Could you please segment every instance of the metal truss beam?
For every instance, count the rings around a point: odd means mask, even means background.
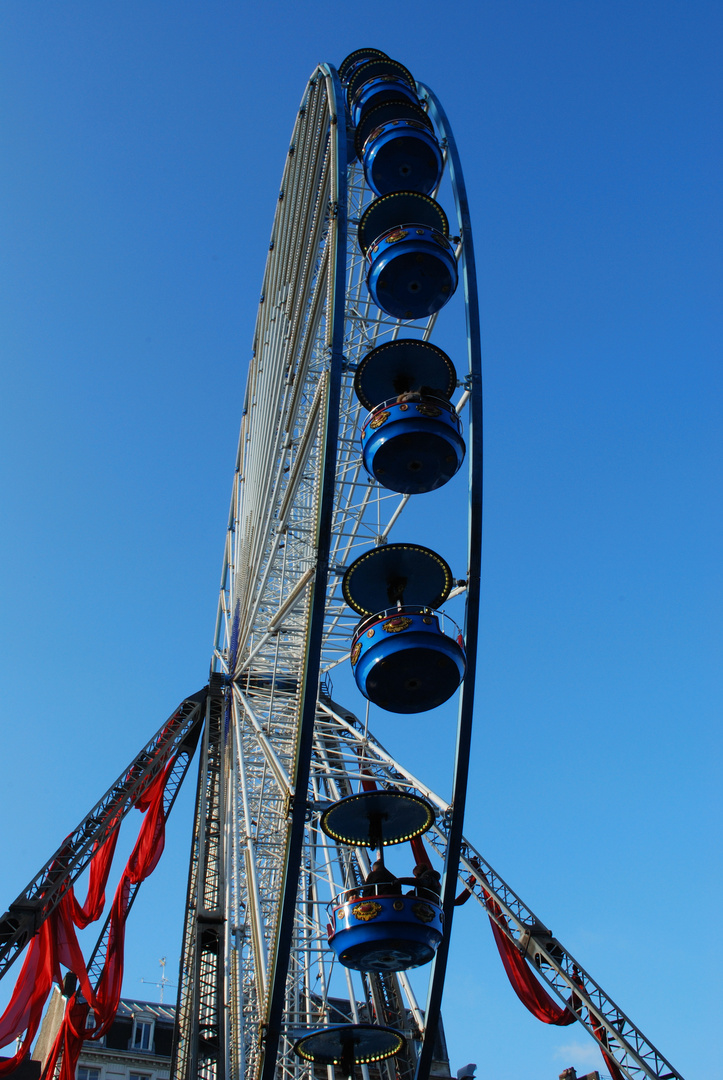
[[[0,919],[0,979],[31,938],[58,905],[64,895],[88,865],[98,847],[118,829],[124,817],[133,807],[142,793],[173,756],[177,757],[173,773],[183,777],[193,755],[203,721],[206,692],[205,688],[184,701],[145,746],[20,894]]]
[[[681,1075],[645,1037],[622,1010],[542,922],[532,912],[473,847],[465,840],[462,868],[469,875],[466,880],[474,896],[527,961],[531,962],[536,972],[576,1016],[579,1021],[617,1063],[624,1075],[632,1080],[640,1080],[644,1077],[659,1080],[682,1080]],[[500,909],[499,915],[487,907],[485,893],[495,900]],[[436,836],[437,845],[442,841],[439,831]]]
[[[193,750],[197,742],[205,711],[198,702],[199,718],[192,739],[187,738],[180,748],[166,781],[163,796],[163,811],[166,822],[192,762]],[[87,965],[88,978],[96,991],[98,989],[105,965],[111,930],[111,912],[109,912]],[[143,881],[129,883],[124,917],[127,919]],[[61,1048],[56,1059],[52,1075],[45,1080],[56,1080],[62,1073],[63,1049]],[[84,1000],[79,989],[76,993],[78,1000]],[[157,769],[153,767],[153,775],[157,774]]]

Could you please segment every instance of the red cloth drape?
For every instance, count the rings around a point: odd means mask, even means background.
[[[496,944],[512,987],[519,998],[532,1014],[545,1023],[560,1026],[566,1026],[575,1022],[577,1018],[570,1009],[558,1006],[538,981],[519,952],[490,915],[490,920]],[[499,907],[491,895],[484,889],[485,901],[488,910],[498,917],[501,913]]]
[[[12,1058],[0,1063],[0,1077],[11,1074],[29,1051],[40,1024],[43,1008],[53,982],[61,980],[55,945],[54,913],[43,924],[31,941],[12,997],[0,1020],[0,1045],[5,1046],[24,1031],[25,1035],[19,1050]]]
[[[90,877],[88,891],[84,905],[79,904],[72,888],[68,891],[72,897],[72,919],[75,925],[82,929],[99,918],[105,906],[105,890],[114,855],[120,829],[116,827],[113,832],[100,846],[96,845],[90,866]]]
[[[78,941],[72,916],[73,910],[73,898],[66,894],[55,912],[55,944],[58,962],[75,974],[78,979],[81,990],[88,1000],[92,992],[84,958]]]
[[[363,765],[363,751],[361,747],[357,747],[357,754],[359,758],[361,778],[361,786],[363,791],[373,791],[377,789],[377,785],[370,770]],[[369,779],[365,779],[365,777],[369,777]]]
[[[428,854],[426,846],[421,836],[413,838],[410,842],[415,860],[415,864],[423,864],[431,868],[432,864]],[[471,893],[471,887],[476,879],[473,876],[468,881],[468,887],[463,890],[454,900],[454,905],[459,906],[467,901]]]
[[[454,901],[454,906],[461,906],[467,902],[473,893],[473,887],[477,879],[475,876],[470,876],[467,880],[467,887],[458,894]]]
[[[56,1069],[59,1056],[61,1056],[61,1068],[60,1077],[69,1076],[74,1078],[77,1064],[85,1037],[85,1025],[89,1009],[88,1003],[78,1002],[74,994],[67,1003],[65,1015],[46,1063],[43,1076],[52,1077]],[[73,1070],[68,1074],[67,1067]]]
[[[536,1017],[546,1023],[566,1027],[578,1018],[569,1008],[563,1009],[550,997],[534,976],[526,963],[515,947],[494,920],[490,916],[490,921],[497,946],[510,981],[518,997]],[[593,1032],[598,1040],[603,1058],[613,1080],[626,1080],[616,1062],[607,1051],[606,1031],[592,1012],[588,1008],[588,1016]],[[485,891],[486,906],[499,916],[500,910],[491,895]],[[574,994],[572,1000],[574,1006],[579,1009],[580,999]]]
[[[516,948],[494,921],[490,919],[496,943],[510,982],[517,995],[530,1012],[545,1023],[560,1026],[566,1026],[575,1022],[577,1016],[568,1009],[558,1006],[537,980]]]
[[[136,801],[136,807],[146,814],[135,845],[127,864],[126,872],[133,883],[139,883],[153,872],[163,852],[165,843],[165,814],[163,800],[166,785],[174,764],[172,759]]]
[[[124,956],[125,924],[128,911],[131,883],[125,872],[118,885],[111,910],[109,931],[104,966],[92,1000],[96,1027],[88,1037],[100,1038],[111,1024],[118,1007],[124,971]]]
[[[415,860],[415,864],[422,864],[431,867],[431,861],[428,854],[423,840],[421,836],[413,837],[410,842]]]
[[[105,889],[118,837],[118,829],[98,847],[91,861],[88,893],[82,905],[78,903],[72,887],[66,892],[57,909],[44,923],[32,940],[17,982],[14,994],[0,1021],[0,1046],[5,1046],[25,1030],[25,1036],[21,1049],[12,1061],[0,1063],[0,1076],[7,1075],[25,1055],[37,1031],[44,1003],[54,982],[61,983],[60,964],[74,972],[79,978],[84,994],[90,989],[85,965],[73,925],[83,928],[99,918],[105,905]]]
[[[110,915],[109,931],[103,968],[95,991],[81,983],[81,991],[94,1010],[94,1028],[85,1029],[88,1005],[76,1002],[75,997],[69,1000],[53,1053],[47,1064],[42,1076],[52,1077],[58,1053],[62,1053],[59,1080],[74,1080],[78,1058],[84,1041],[88,1039],[97,1040],[107,1032],[115,1017],[120,999],[124,969],[125,924],[129,909],[131,885],[140,883],[153,872],[162,854],[165,843],[165,822],[164,797],[166,784],[174,763],[170,761],[135,803],[145,814],[135,845],[116,889]]]
[[[490,914],[490,922],[497,947],[510,982],[517,996],[534,1016],[548,1024],[558,1026],[567,1026],[575,1022],[577,1017],[570,1009],[559,1006],[538,981],[524,959]],[[605,1032],[592,1013],[588,1013],[595,1034],[601,1044],[601,1052],[613,1080],[624,1080],[623,1074],[605,1049]],[[415,862],[432,866],[422,836],[410,840]],[[470,876],[467,886],[455,899],[454,906],[462,906],[472,894],[473,885],[478,878]],[[489,892],[483,890],[487,908],[497,916],[501,914],[500,909]],[[577,1007],[580,999],[573,997],[573,1004]]]
[[[550,997],[534,976],[523,958],[494,920],[490,916],[490,921],[497,946],[510,981],[518,997],[536,1017],[546,1023],[566,1027],[578,1018],[569,1008],[563,1009]],[[599,1042],[602,1055],[613,1080],[626,1080],[615,1061],[606,1050],[606,1031],[591,1011],[587,1010],[592,1029]],[[486,906],[497,915],[501,914],[499,906],[485,889]],[[576,1009],[580,1004],[580,999],[574,994],[572,1000]]]
[[[510,982],[517,996],[535,1017],[548,1024],[558,1026],[567,1026],[575,1022],[577,1017],[570,1009],[559,1006],[538,981],[517,949],[490,915],[490,922],[497,947]],[[613,1080],[625,1080],[616,1063],[604,1049],[604,1031],[593,1016],[589,1014],[593,1029],[601,1045],[601,1051]],[[415,862],[432,866],[422,836],[410,840]],[[472,888],[477,878],[471,875],[467,887],[454,899],[455,906],[462,906],[472,894]],[[500,909],[489,892],[483,890],[487,908],[497,916],[501,914]]]
[[[96,1022],[92,1032],[85,1032],[84,1025],[89,1006],[70,998],[54,1052],[63,1054],[62,1080],[73,1080],[78,1054],[86,1037],[100,1038],[111,1024],[117,1010],[122,985],[124,933],[131,885],[140,883],[154,870],[163,852],[165,841],[165,814],[163,800],[166,784],[174,763],[172,759],[136,801],[136,806],[145,814],[137,840],[117,888],[112,908],[104,968],[96,993],[92,989],[75,930],[76,926],[83,928],[99,918],[105,904],[105,891],[118,836],[118,829],[96,849],[91,862],[88,893],[82,906],[77,900],[71,887],[31,941],[10,1002],[0,1018],[0,1046],[4,1046],[25,1032],[21,1047],[14,1057],[0,1064],[0,1077],[10,1075],[28,1052],[39,1027],[44,1005],[53,983],[62,984],[61,965],[76,975],[82,995],[93,1008]],[[81,1008],[85,1010],[82,1026],[78,1027]]]

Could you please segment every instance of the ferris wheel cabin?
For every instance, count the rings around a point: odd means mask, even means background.
[[[403,98],[374,104],[365,113],[355,132],[355,150],[362,163],[368,185],[378,196],[403,189],[429,194],[439,185],[443,167],[442,154],[429,117],[419,105]]]
[[[407,320],[427,317],[441,310],[455,292],[458,282],[457,264],[453,248],[448,238],[448,220],[441,206],[429,196],[416,191],[402,190],[385,195],[371,203],[361,218],[358,229],[359,245],[367,260],[367,286],[374,302],[393,318]]]
[[[328,927],[329,943],[342,964],[352,969],[373,972],[392,972],[420,966],[431,961],[443,937],[443,915],[438,892],[420,884],[412,878],[399,878],[390,883],[366,884],[345,890],[329,905],[331,922]],[[434,820],[434,812],[427,801],[409,792],[392,789],[379,789],[358,793],[336,802],[323,813],[320,822],[322,830],[336,842],[354,846],[383,847],[401,843],[420,836],[430,828]]]
[[[442,350],[428,342],[411,339],[398,339],[379,346],[364,358],[357,369],[354,385],[357,397],[370,412],[362,428],[361,438],[364,464],[369,474],[386,488],[405,494],[421,494],[445,485],[459,469],[466,454],[460,419],[449,399],[457,384],[456,372],[451,360]]]
[[[449,566],[437,553],[415,544],[394,543],[372,549],[354,561],[345,574],[341,589],[347,602],[363,618],[354,632],[350,657],[356,683],[364,696],[384,710],[400,713],[418,713],[439,706],[456,691],[464,677],[466,665],[463,639],[458,627],[447,617],[436,611],[449,594],[453,582]]]

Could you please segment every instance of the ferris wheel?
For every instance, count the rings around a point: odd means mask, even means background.
[[[229,1037],[224,1040],[250,1075],[306,1074],[315,1052],[293,1050],[306,1032],[352,1025],[359,1063],[378,1057],[376,1025],[402,1032],[404,1050],[391,1066],[412,1077],[419,1053],[430,1068],[435,1032],[423,1019],[439,1012],[448,937],[442,932],[442,903],[455,898],[474,686],[481,527],[481,393],[479,338],[471,231],[456,149],[440,104],[402,65],[374,49],[354,52],[338,70],[322,64],[306,88],[289,146],[262,288],[236,463],[216,633],[213,673],[227,685],[228,785],[216,828],[232,842],[218,866],[226,859],[226,927],[222,953],[239,991],[231,1005]],[[373,710],[415,715],[460,694],[454,795],[444,807],[396,764],[371,735],[368,711],[363,722],[331,698],[331,675],[340,664],[352,665],[357,684]],[[379,851],[434,824],[444,817],[445,895],[410,889],[411,896],[365,902],[369,843]],[[457,574],[423,536],[403,532],[407,504],[450,481],[459,483],[459,522],[467,521],[467,557]],[[208,988],[208,1018],[220,1016],[212,996],[221,970],[202,972],[183,962],[177,1075],[193,1075],[199,1064],[188,1047],[198,985]],[[452,297],[461,276],[466,300],[468,356],[452,359],[432,341],[438,315]],[[406,970],[426,962],[430,974],[427,997],[419,1001]],[[464,598],[462,630],[439,608],[452,592]],[[451,231],[438,189],[451,175],[456,221]],[[185,943],[187,958],[200,955],[189,915]],[[200,877],[192,868],[188,911],[193,911]],[[453,478],[467,457],[468,481]]]
[[[473,898],[488,917],[518,997],[546,1023],[582,1023],[599,1043],[614,1077],[680,1077],[463,835],[477,649],[482,513],[482,397],[480,343],[473,238],[461,165],[450,123],[436,95],[398,61],[371,47],[355,51],[338,66],[320,64],[306,87],[289,144],[261,291],[234,473],[209,686],[184,701],[0,920],[0,974],[62,906],[72,883],[114,834],[127,809],[143,800],[166,816],[198,743],[199,770],[186,905],[172,1074],[174,1080],[263,1080],[360,1074],[364,1080],[410,1080],[450,1074],[440,1011],[454,907]],[[457,727],[443,736],[454,749],[448,791],[441,797],[384,747],[376,734],[391,713],[413,725],[422,713],[457,700]],[[443,486],[453,501],[454,532],[465,537],[464,552],[440,550],[439,530],[425,534],[414,508]],[[110,917],[74,1002],[100,994],[118,922]],[[467,349],[451,356],[437,341],[443,320],[457,320]],[[338,675],[354,688],[354,706],[339,703],[332,685]],[[135,874],[120,905],[124,919],[144,874]],[[394,873],[389,866],[403,849],[410,873]],[[46,1075],[62,1076],[60,1050]]]

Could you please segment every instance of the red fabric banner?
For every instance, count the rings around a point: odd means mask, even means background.
[[[83,995],[93,994],[86,968],[86,964],[76,934],[72,916],[74,898],[67,893],[54,913],[55,923],[55,946],[57,954],[57,961],[77,976]]]
[[[409,840],[411,845],[415,861],[415,864],[422,864],[431,868],[432,864],[427,851],[427,848],[421,836]],[[454,906],[459,906],[465,903],[472,894],[471,887],[476,880],[473,876],[468,879],[468,887],[463,890],[454,900]]]
[[[511,984],[518,997],[533,1015],[545,1023],[560,1026],[566,1026],[575,1022],[577,1018],[569,1009],[558,1006],[534,976],[524,959],[494,920],[490,919],[495,941]]]
[[[163,800],[166,785],[174,764],[172,759],[163,770],[159,773],[136,803],[136,807],[146,814],[135,845],[127,864],[126,871],[132,883],[139,883],[152,873],[161,857],[165,844],[165,814]]]
[[[78,976],[84,995],[90,990],[86,967],[73,925],[83,928],[99,918],[105,905],[105,890],[116,845],[119,830],[115,829],[112,835],[98,847],[91,861],[88,893],[83,905],[78,903],[72,887],[66,892],[55,911],[43,924],[40,930],[32,939],[11,1000],[0,1021],[0,1046],[6,1045],[25,1030],[25,1036],[20,1051],[11,1062],[0,1063],[0,1076],[6,1075],[13,1070],[28,1050],[39,1026],[44,1003],[54,982],[61,984],[60,963]],[[62,863],[62,852],[57,861]]]
[[[109,1028],[115,1016],[120,999],[124,968],[124,956],[125,924],[128,910],[131,883],[125,873],[118,885],[111,910],[109,932],[103,969],[94,994],[91,999],[95,1018],[95,1029],[87,1034],[88,1038],[99,1039]]]
[[[361,764],[363,757],[363,752],[361,747],[358,747],[357,752],[360,761],[361,785],[363,791],[373,791],[377,790],[377,784],[369,770]],[[369,779],[365,779],[365,777],[369,777]]]
[[[90,866],[90,877],[88,891],[84,904],[80,905],[76,899],[72,888],[68,891],[72,897],[72,919],[75,925],[82,929],[99,918],[105,906],[105,891],[119,834],[119,829],[117,826],[112,833],[99,847],[96,845]]]
[[[60,982],[60,974],[55,945],[55,912],[43,924],[31,941],[12,997],[0,1020],[0,1046],[5,1046],[25,1031],[25,1036],[17,1053],[5,1062],[0,1062],[0,1076],[10,1075],[30,1050],[32,1042],[39,1027],[45,1002],[54,981]]]
[[[163,852],[165,843],[165,822],[164,797],[166,784],[174,763],[170,761],[151,783],[135,804],[145,815],[135,845],[116,889],[110,916],[109,932],[103,969],[95,993],[83,990],[83,994],[92,1005],[96,1026],[85,1034],[86,1038],[98,1039],[107,1031],[115,1016],[120,999],[124,968],[125,924],[129,908],[131,885],[140,883],[153,872]]]
[[[0,1018],[0,1046],[5,1046],[25,1032],[22,1045],[14,1057],[0,1064],[0,1077],[10,1075],[29,1051],[38,1029],[45,1003],[53,983],[62,984],[61,965],[76,975],[85,1003],[70,998],[53,1054],[63,1053],[62,1080],[73,1080],[78,1054],[85,1038],[100,1038],[113,1021],[119,1004],[122,983],[125,922],[128,913],[130,886],[142,882],[156,867],[165,846],[165,822],[164,799],[165,787],[174,763],[172,759],[136,801],[136,806],[145,815],[133,850],[117,888],[112,907],[104,967],[96,993],[91,987],[85,962],[74,927],[83,928],[99,918],[105,905],[105,891],[118,837],[118,828],[97,848],[91,860],[88,894],[83,905],[79,904],[71,887],[31,941],[10,1002]],[[93,1007],[96,1024],[92,1030],[86,1031],[84,1026],[89,1006]],[[51,1076],[50,1058],[44,1075]]]
[[[421,864],[431,867],[432,864],[421,836],[418,836],[411,839],[410,842],[416,865]]]
[[[548,1024],[558,1026],[567,1026],[575,1022],[577,1017],[570,1009],[559,1006],[539,982],[522,956],[490,914],[490,922],[497,947],[510,982],[517,996],[535,1017]],[[597,1020],[588,1012],[594,1032],[601,1044],[601,1052],[613,1080],[625,1080],[615,1062],[605,1050],[605,1032]],[[432,866],[422,837],[416,837],[410,841],[416,862]],[[473,875],[468,878],[467,886],[455,899],[454,906],[460,906],[468,901],[477,878]],[[501,916],[501,910],[489,892],[483,889],[487,908],[497,916]],[[577,1006],[580,1000],[574,997],[572,1002]]]
[[[561,1026],[572,1024],[578,1017],[568,1008],[564,1010],[550,997],[534,976],[524,959],[491,916],[490,921],[497,946],[510,981],[517,995],[530,1012],[545,1023]],[[602,1056],[613,1080],[626,1080],[614,1059],[610,1056],[606,1049],[607,1042],[605,1030],[593,1013],[588,1009],[588,1017],[594,1033],[600,1044]],[[500,908],[485,889],[486,906],[496,915],[500,915]],[[579,1007],[580,999],[574,994],[572,1000],[575,1007]]]
[[[477,879],[473,876],[469,876],[467,883],[467,887],[458,894],[454,901],[454,906],[461,906],[467,902],[473,893],[473,887]]]
[[[533,1015],[545,1023],[558,1026],[566,1026],[575,1022],[577,1018],[570,1009],[558,1006],[538,981],[517,949],[490,915],[490,920],[496,944],[511,985],[518,997]],[[487,891],[483,889],[487,908],[496,916],[501,917],[501,908]]]
[[[43,1075],[51,1078],[56,1070],[59,1056],[61,1059],[61,1066],[58,1080],[74,1080],[76,1067],[85,1038],[85,1024],[90,1007],[84,1002],[78,1002],[74,994],[67,1002],[65,1015],[46,1063]]]
[[[47,1063],[43,1074],[44,1078],[53,1077],[58,1054],[62,1053],[59,1080],[74,1080],[78,1059],[84,1040],[98,1040],[106,1033],[115,1018],[120,999],[124,969],[125,924],[129,909],[131,885],[140,883],[153,872],[162,854],[165,843],[165,822],[164,797],[166,784],[175,762],[170,761],[151,783],[135,804],[145,815],[137,839],[115,893],[110,915],[109,930],[103,968],[95,991],[90,987],[86,971],[80,988],[83,995],[93,1008],[94,1026],[90,1029],[84,1028],[89,1008],[85,1002],[79,1003],[74,997],[69,1000],[53,1053]]]

